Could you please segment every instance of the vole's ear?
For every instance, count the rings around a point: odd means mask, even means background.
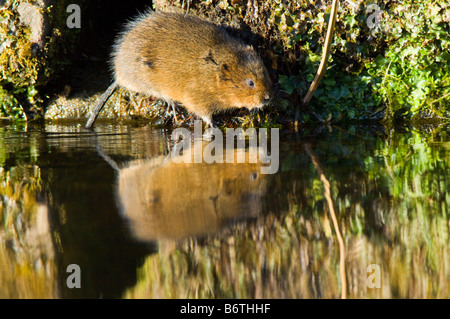
[[[223,62],[220,66],[219,71],[219,78],[224,81],[230,80],[231,79],[231,75],[230,70],[228,64],[224,63]]]

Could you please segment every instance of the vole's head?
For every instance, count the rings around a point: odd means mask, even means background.
[[[230,107],[247,107],[248,109],[261,108],[271,100],[273,92],[272,89],[272,82],[267,70],[262,61],[251,46],[242,45],[241,47],[231,49],[225,57],[219,60],[218,66],[219,70],[217,76],[218,86],[220,90],[223,102]]]

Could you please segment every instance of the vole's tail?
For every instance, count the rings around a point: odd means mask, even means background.
[[[114,81],[103,94],[97,103],[89,119],[86,124],[85,128],[90,129],[94,124],[100,112],[104,105],[112,94],[113,94],[117,87],[118,86],[116,81]]]

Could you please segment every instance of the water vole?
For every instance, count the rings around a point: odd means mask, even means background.
[[[265,67],[253,48],[228,34],[225,30],[216,25],[198,18],[177,13],[149,12],[129,23],[124,32],[118,37],[112,53],[113,68],[115,81],[101,97],[86,125],[87,129],[92,127],[99,112],[109,97],[118,86],[140,93],[144,93],[166,100],[169,104],[180,103],[189,111],[199,116],[210,125],[213,125],[212,114],[216,111],[245,107],[249,109],[260,108],[270,100],[272,93],[272,83]]]

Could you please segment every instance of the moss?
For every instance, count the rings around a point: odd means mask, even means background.
[[[32,57],[31,51],[31,43],[29,42],[30,30],[25,27],[20,27],[14,33],[13,30],[19,23],[18,18],[13,8],[6,8],[0,11],[1,22],[0,25],[0,37],[2,44],[0,54],[0,71],[2,75],[2,79],[0,83],[0,115],[5,117],[24,118],[25,114],[19,106],[18,100],[14,97],[14,93],[23,91],[23,87],[35,84],[37,75],[37,59]],[[12,88],[7,91],[8,86]]]
[[[24,1],[11,0],[7,2],[5,6],[0,12],[1,21],[0,26],[0,42],[3,43],[0,50],[0,70],[2,77],[0,84],[0,116],[18,119],[30,119],[42,116],[44,111],[43,99],[39,92],[52,80],[59,75],[66,65],[70,64],[70,57],[79,36],[80,31],[75,29],[67,29],[66,24],[66,7],[72,1],[59,1],[40,10],[45,16],[50,31],[43,46],[39,47],[36,43],[31,42],[31,31],[29,27],[21,23],[18,11],[18,3],[25,2],[35,4],[36,0]]]

